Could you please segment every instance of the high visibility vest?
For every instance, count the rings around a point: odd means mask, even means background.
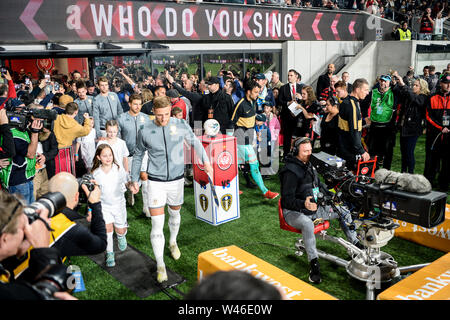
[[[402,41],[405,40],[411,40],[411,32],[408,28],[405,32],[402,28],[398,29],[400,37],[401,42]]]

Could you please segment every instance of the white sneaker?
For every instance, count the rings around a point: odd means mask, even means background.
[[[171,254],[174,259],[174,260],[178,260],[180,258],[181,254],[181,253],[176,243],[175,244],[169,245],[169,247]]]
[[[168,278],[165,266],[161,266],[163,267],[157,267],[157,279],[158,283],[161,283],[168,280]]]

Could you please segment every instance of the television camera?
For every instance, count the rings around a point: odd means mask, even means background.
[[[40,109],[34,108],[24,107],[20,109],[15,108],[12,104],[12,100],[8,99],[5,105],[6,112],[8,119],[9,125],[16,128],[21,131],[25,131],[28,126],[28,124],[32,122],[33,118],[38,119],[44,120],[44,128],[51,129],[52,123],[57,118],[57,114],[55,110]]]
[[[334,195],[319,194],[316,201],[320,205],[330,205],[338,214],[340,206],[347,206],[353,216],[353,223],[348,227],[357,231],[358,237],[365,249],[361,249],[341,238],[329,235],[324,230],[319,234],[324,240],[331,241],[345,247],[352,260],[348,261],[318,250],[319,257],[346,268],[347,273],[354,278],[366,282],[366,298],[372,301],[375,297],[375,289],[379,289],[381,285],[399,278],[401,273],[407,272],[419,269],[427,264],[412,266],[398,267],[397,263],[392,256],[379,249],[384,246],[393,238],[395,229],[400,226],[392,219],[397,219],[424,227],[431,228],[441,224],[445,218],[446,193],[431,191],[431,185],[423,187],[423,180],[430,184],[425,178],[416,177],[412,175],[405,176],[406,183],[386,183],[387,179],[383,176],[374,174],[375,170],[376,159],[365,163],[359,161],[358,170],[356,174],[345,167],[345,160],[323,152],[311,154],[310,162],[322,177],[328,189],[334,189]],[[296,244],[297,250],[296,254],[302,255],[305,249],[301,239]],[[411,185],[418,186],[415,190],[411,190]],[[403,174],[397,174],[397,178]]]

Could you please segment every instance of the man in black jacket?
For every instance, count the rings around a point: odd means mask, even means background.
[[[329,206],[318,206],[316,202],[319,191],[323,194],[331,196],[332,194],[320,180],[316,170],[309,161],[311,154],[312,148],[310,139],[306,137],[300,137],[295,140],[292,149],[292,153],[287,156],[285,165],[280,172],[281,200],[281,204],[285,221],[294,228],[301,230],[302,236],[310,266],[309,280],[316,284],[321,283],[321,277],[316,246],[316,242],[314,232],[314,221],[318,219],[324,220],[339,219],[342,228],[348,240],[360,248],[362,247],[357,238],[355,230],[349,230],[348,226],[352,223],[351,213],[344,207],[338,207],[340,212],[337,212]]]
[[[355,170],[358,159],[363,159],[363,161],[368,161],[370,157],[369,153],[364,148],[361,141],[363,116],[359,105],[359,101],[364,99],[369,94],[369,86],[367,80],[363,79],[356,79],[353,85],[353,90],[351,94],[344,98],[339,107],[338,140],[339,144],[338,149],[338,156],[346,160],[346,165],[348,169]]]
[[[331,79],[335,71],[335,65],[333,64],[328,64],[326,73],[319,76],[317,83],[316,93],[316,97],[319,97],[321,93],[322,93],[324,89],[330,87]]]
[[[231,121],[234,109],[234,105],[231,96],[227,94],[222,90],[220,90],[220,82],[219,78],[215,77],[211,77],[205,82],[208,84],[209,94],[204,95],[202,99],[200,111],[202,123],[209,119],[214,119],[218,121],[220,125],[220,130],[222,134],[226,134],[226,129],[234,129],[234,125]]]

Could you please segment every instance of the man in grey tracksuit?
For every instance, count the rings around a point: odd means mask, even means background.
[[[120,114],[117,119],[119,126],[119,133],[122,139],[124,140],[129,151],[128,161],[130,170],[132,165],[133,157],[135,151],[138,132],[151,122],[148,115],[141,112],[142,104],[142,96],[139,94],[132,94],[129,99],[129,104],[130,108],[127,112]],[[143,211],[147,217],[150,217],[149,207],[147,202],[148,198],[147,178],[141,174],[140,183],[142,187]],[[129,202],[133,207],[134,203],[134,196],[131,192]]]
[[[119,98],[116,93],[109,91],[109,86],[108,81],[106,77],[100,77],[98,80],[98,85],[100,89],[100,93],[93,99],[93,107],[94,127],[96,131],[96,137],[99,138],[105,136],[105,126],[107,121],[112,120],[116,120],[119,115],[123,113],[123,109],[121,104]]]
[[[74,101],[78,106],[78,113],[76,117],[75,116],[76,121],[82,125],[83,125],[84,121],[84,116],[83,118],[84,113],[88,113],[92,118],[93,116],[93,99],[95,99],[91,96],[87,95],[87,89],[84,83],[84,82],[78,82],[77,85],[77,92],[78,98]]]
[[[194,134],[191,128],[184,120],[171,117],[171,105],[166,97],[158,97],[154,99],[153,112],[155,117],[143,130],[139,131],[137,140],[131,172],[131,183],[130,190],[136,194],[139,190],[138,180],[140,174],[142,159],[146,150],[148,154],[148,160],[147,167],[149,195],[148,200],[152,223],[151,242],[157,265],[157,281],[160,283],[168,280],[163,257],[165,241],[163,231],[165,218],[164,213],[165,205],[168,205],[169,218],[168,223],[170,232],[169,247],[173,259],[178,260],[181,254],[176,242],[176,238],[180,227],[180,211],[184,196],[184,151],[183,146],[185,141],[192,146],[203,163],[205,172],[212,177],[213,170],[202,144]]]

